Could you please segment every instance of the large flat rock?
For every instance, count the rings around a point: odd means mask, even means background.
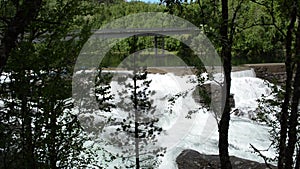
[[[176,159],[176,164],[177,162],[178,169],[219,169],[220,167],[219,155],[207,155],[201,154],[197,151],[188,149],[181,152],[181,153]],[[269,169],[266,165],[266,164],[248,160],[240,158],[234,156],[230,156],[230,158],[232,165],[233,169]],[[273,169],[276,169],[276,166],[272,166]],[[261,157],[256,157],[259,158]]]

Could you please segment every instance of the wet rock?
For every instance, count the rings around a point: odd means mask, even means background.
[[[176,164],[177,162],[178,169],[219,169],[220,167],[219,155],[205,155],[198,152],[194,150],[188,149],[187,150],[183,150],[176,159]],[[268,168],[265,163],[260,163],[240,158],[234,156],[230,156],[230,159],[232,164],[232,168],[235,169],[266,169]],[[274,169],[278,168],[274,166],[270,166]]]
[[[244,116],[245,114],[243,111],[237,108],[233,110],[232,113],[236,116]]]
[[[254,110],[248,110],[237,108],[235,108],[231,113],[236,116],[241,117],[246,117],[252,120],[256,121],[257,119],[257,114],[259,113],[259,109],[257,108]]]
[[[229,99],[229,104],[231,108],[234,108],[235,106],[234,94],[230,94]]]
[[[218,167],[216,166],[215,166],[205,159],[203,157],[199,152],[192,150],[185,150],[176,158],[176,162],[178,166],[178,169],[215,169]]]
[[[207,84],[200,85],[195,88],[192,95],[195,102],[199,103],[203,106],[207,108],[211,108],[216,114],[221,115],[222,113],[222,106],[226,105],[225,104],[225,100],[222,100],[222,87],[215,83],[205,83]],[[229,99],[229,103],[231,108],[234,108],[235,106],[234,94],[230,94]]]

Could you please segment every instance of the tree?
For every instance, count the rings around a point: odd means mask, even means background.
[[[293,85],[293,92],[291,96],[291,109],[288,121],[288,141],[286,150],[287,154],[286,155],[285,168],[288,169],[292,169],[294,164],[294,160],[293,157],[295,153],[295,147],[298,139],[297,136],[297,128],[299,125],[298,119],[299,115],[299,110],[298,110],[300,95],[300,44],[300,27],[298,22],[298,24],[296,33],[295,52],[295,59],[294,63],[296,67],[295,75]],[[299,157],[296,157],[296,160],[299,160]],[[295,3],[295,7],[297,5],[296,1]]]
[[[4,144],[1,148],[5,149],[1,161],[4,161],[3,165],[7,168],[17,168],[21,166],[24,168],[42,168],[46,167],[57,168],[60,166],[73,166],[75,161],[77,164],[84,163],[83,159],[77,159],[76,156],[85,151],[83,145],[86,138],[82,137],[83,132],[75,114],[71,112],[73,107],[71,101],[67,99],[68,95],[69,82],[66,78],[69,76],[67,70],[40,70],[40,65],[30,66],[32,65],[28,60],[32,59],[33,55],[25,52],[21,47],[22,54],[17,52],[16,55],[12,55],[19,62],[14,62],[13,67],[9,64],[6,68],[10,69],[8,78],[13,80],[3,83],[3,87],[1,91],[2,95],[2,101],[4,101],[4,107],[1,107],[2,114],[1,119],[1,123],[5,126],[2,131],[6,138],[1,138]]]
[[[125,68],[133,72],[125,76],[117,75],[117,81],[121,88],[117,90],[116,100],[121,100],[116,103],[117,108],[121,111],[119,116],[112,115],[110,118],[114,119],[112,124],[108,124],[107,127],[117,128],[114,130],[106,130],[111,132],[111,137],[107,138],[110,145],[117,146],[119,150],[115,156],[118,159],[122,159],[122,164],[127,168],[153,168],[159,165],[159,157],[163,156],[166,149],[155,144],[157,143],[157,137],[163,130],[158,124],[159,118],[162,114],[160,109],[159,112],[153,104],[153,100],[151,98],[155,91],[148,91],[152,80],[147,80],[147,72],[146,68],[140,67],[139,64],[145,64],[143,61],[143,55],[138,55],[134,52],[138,49],[137,44],[138,38],[135,36],[129,39],[129,53],[134,53],[127,57],[119,66]]]
[[[292,62],[291,64],[292,54],[292,50],[291,52],[292,46],[292,39],[294,26],[296,19],[296,10],[297,8],[294,3],[290,17],[289,16],[290,20],[288,27],[287,26],[286,43],[286,47],[285,45],[286,51],[286,58],[285,62],[286,70],[286,74],[287,78],[286,79],[285,88],[284,101],[281,108],[282,109],[280,121],[280,127],[281,125],[280,134],[279,154],[278,163],[278,167],[279,169],[283,168],[284,164],[284,160],[286,149],[286,143],[288,124],[288,117],[289,111],[288,113],[290,99],[292,90],[291,87],[293,73]]]
[[[24,1],[19,7],[19,1],[15,4],[9,1],[1,11],[5,13],[12,7],[16,7],[16,16],[8,26],[7,31],[2,42],[7,41],[4,45],[5,51],[1,61],[4,65],[7,59],[7,66],[3,69],[9,81],[1,82],[1,100],[4,104],[0,107],[1,111],[1,133],[6,137],[1,139],[1,149],[6,150],[1,153],[1,167],[6,168],[51,168],[66,167],[68,168],[84,166],[91,162],[90,157],[77,158],[82,153],[90,153],[83,144],[88,139],[80,126],[76,115],[72,111],[73,107],[72,102],[67,98],[71,97],[71,83],[70,78],[72,74],[72,65],[82,45],[85,41],[90,33],[91,26],[85,15],[94,12],[90,10],[93,6],[87,2],[79,1],[50,1],[42,3],[38,9],[30,9],[36,7],[29,1]],[[15,35],[11,35],[12,31],[17,31]],[[3,16],[10,19],[9,14]],[[4,5],[7,2],[0,2]],[[35,10],[39,11],[35,15]],[[76,30],[80,28],[81,32]],[[14,13],[14,9],[10,12]]]
[[[226,0],[222,0],[222,20],[220,30],[221,40],[222,46],[221,53],[221,57],[223,60],[223,65],[225,73],[225,83],[226,81],[225,89],[226,93],[225,100],[225,105],[224,110],[222,114],[221,119],[219,123],[219,152],[221,164],[221,168],[224,169],[230,169],[232,168],[231,163],[229,158],[228,147],[228,135],[230,116],[230,109],[229,98],[230,94],[231,78],[231,47],[232,43],[230,39],[228,37],[228,1]]]
[[[272,132],[280,136],[275,136],[274,142],[278,149],[278,162],[277,164],[279,169],[292,169],[294,165],[294,161],[295,147],[297,143],[298,136],[299,130],[298,117],[299,93],[299,77],[297,77],[297,74],[299,66],[298,62],[299,58],[299,27],[296,27],[299,13],[298,8],[299,8],[298,1],[272,1],[271,6],[269,7],[262,3],[255,2],[259,4],[269,8],[270,13],[269,14],[272,21],[272,25],[276,28],[278,32],[284,36],[285,59],[286,73],[286,77],[283,91],[277,91],[282,98],[279,97],[279,101],[273,101],[273,106],[280,106],[280,112],[274,116],[279,120],[271,123],[272,128],[273,126]],[[274,13],[274,8],[279,7],[278,13]],[[275,126],[280,128],[278,134],[274,128]],[[283,25],[279,25],[280,21]]]
[[[2,22],[1,26],[5,27],[3,28],[2,29],[3,33],[1,41],[0,52],[0,74],[1,74],[8,59],[8,58],[12,51],[17,45],[19,41],[19,36],[24,34],[25,32],[25,28],[27,28],[31,23],[31,22],[35,20],[42,5],[42,0],[35,0],[31,1],[27,0],[25,0],[20,3],[19,1],[7,1],[9,2],[2,1],[1,4],[2,5],[6,8],[14,11],[14,15],[12,17],[6,15],[5,11],[1,11],[5,14],[1,18],[1,22]]]
[[[200,8],[198,9],[201,16],[205,13],[207,9],[213,9],[210,13],[215,15],[213,22],[208,22],[211,20],[200,19],[199,25],[205,32],[205,28],[212,29],[217,34],[213,37],[216,37],[215,42],[214,40],[216,46],[220,45],[220,52],[223,63],[223,66],[225,74],[225,85],[223,86],[224,94],[222,100],[225,101],[225,105],[223,111],[219,124],[219,152],[221,164],[221,169],[230,169],[232,168],[229,157],[228,148],[228,134],[230,118],[230,110],[231,112],[230,103],[231,71],[232,49],[233,44],[236,33],[237,21],[239,19],[239,15],[238,15],[241,10],[244,0],[234,1],[230,1],[230,11],[229,8],[229,0],[222,0],[220,5],[216,2],[208,2],[211,6],[210,8],[204,8],[204,4],[207,5],[202,1],[198,1]],[[180,4],[181,1],[164,1],[166,5],[172,7],[169,9],[173,9],[175,4]],[[220,8],[221,10],[221,16],[217,15]],[[216,20],[221,22],[218,24],[216,24]]]
[[[146,80],[147,76],[147,72],[144,70],[140,70],[136,68],[133,70],[133,74],[130,78],[131,82],[123,82],[127,86],[124,91],[120,91],[120,96],[126,103],[126,101],[130,95],[131,104],[127,107],[124,107],[124,103],[117,103],[124,108],[123,110],[126,114],[126,118],[122,119],[119,126],[116,130],[116,132],[113,136],[116,144],[121,147],[122,151],[122,159],[126,165],[126,168],[131,168],[135,167],[136,169],[143,168],[152,168],[159,165],[159,157],[164,155],[165,149],[161,147],[155,146],[155,144],[157,141],[157,136],[162,132],[162,128],[158,126],[157,122],[159,121],[159,113],[153,105],[153,101],[149,100],[149,98],[153,93],[147,89],[152,81]],[[135,156],[135,162],[131,159]]]

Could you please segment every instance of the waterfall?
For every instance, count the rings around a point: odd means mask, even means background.
[[[148,78],[152,81],[149,86],[149,91],[155,91],[151,97],[152,102],[159,115],[158,125],[164,129],[162,134],[156,136],[157,141],[154,145],[168,149],[161,159],[162,161],[158,169],[177,169],[175,160],[182,150],[187,149],[192,149],[205,154],[218,154],[218,141],[219,135],[217,126],[217,122],[213,114],[203,110],[199,104],[195,102],[192,96],[193,89],[198,84],[195,83],[196,75],[187,75],[179,76],[172,73],[167,73],[163,74],[148,74]],[[246,117],[235,116],[233,113],[231,117],[229,135],[229,153],[235,156],[260,162],[264,161],[256,156],[258,155],[252,153],[249,147],[250,143],[255,145],[261,149],[267,148],[271,143],[269,139],[269,128],[265,126],[252,121]],[[255,77],[255,73],[253,69],[234,72],[232,72],[232,80],[231,91],[234,95],[236,103],[236,107],[245,112],[249,112],[255,110],[258,105],[256,100],[260,98],[262,94],[266,95],[270,94],[271,90],[263,80]],[[115,80],[111,80],[111,90],[116,100],[111,101],[115,103],[121,99],[119,91],[126,89],[124,85],[120,84]],[[118,107],[110,112],[115,117],[120,118],[124,118],[127,113]],[[118,159],[107,163],[110,167],[107,168],[112,169],[114,165],[118,166],[122,166],[122,159]],[[272,158],[277,154],[274,149],[270,148],[269,151],[263,152],[267,157]],[[172,107],[172,112],[169,111],[169,99],[174,97],[179,94]],[[221,78],[222,74],[213,74],[214,77],[221,82],[225,78]],[[100,147],[107,148],[106,142],[95,143]],[[115,131],[115,126],[111,126],[105,130]],[[105,151],[99,151],[99,156],[107,155]],[[121,76],[130,72],[121,71]],[[114,79],[119,77],[117,70]],[[99,165],[104,162],[99,158]],[[189,119],[188,114],[192,112]],[[108,150],[113,150],[113,146]]]
[[[249,69],[251,70],[246,70],[234,72],[231,73],[231,75],[233,78],[246,77],[256,77],[256,76],[255,72],[253,68]]]

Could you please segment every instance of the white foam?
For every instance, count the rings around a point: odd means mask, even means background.
[[[256,74],[253,68],[249,69],[251,70],[247,70],[232,72],[231,75],[232,78],[245,77],[256,77]]]
[[[161,117],[159,122],[166,131],[167,136],[161,135],[158,143],[162,146],[167,147],[167,151],[159,168],[162,169],[177,169],[175,159],[183,149],[193,149],[202,153],[209,154],[218,154],[218,137],[217,124],[215,119],[211,113],[206,113],[200,110],[196,114],[192,115],[192,119],[186,119],[185,117],[189,110],[193,110],[200,107],[192,98],[192,89],[197,85],[190,82],[195,79],[195,76],[186,76],[180,77],[170,73],[165,75],[157,74],[149,74],[148,76],[152,81],[152,82],[149,88],[157,93],[153,96],[154,103],[160,111],[164,112],[164,115]],[[231,155],[256,161],[263,162],[263,160],[251,152],[250,143],[257,147],[259,149],[265,149],[269,147],[270,143],[269,138],[268,127],[256,123],[250,120],[244,118],[236,117],[232,115],[232,119],[230,123],[229,136],[229,151]],[[236,106],[242,109],[251,110],[256,108],[257,104],[256,100],[261,97],[262,94],[267,95],[272,91],[266,85],[263,80],[254,77],[253,70],[248,70],[246,71],[236,72],[232,73],[232,85],[231,90],[234,95]],[[184,91],[189,91],[186,97],[178,99],[173,108],[173,113],[171,114],[164,110],[167,108],[167,98]],[[111,83],[113,93],[117,95],[116,89],[120,89],[123,87],[114,82]],[[274,157],[276,151],[272,150],[263,153],[269,157]],[[112,112],[113,113],[118,114],[117,110]]]

